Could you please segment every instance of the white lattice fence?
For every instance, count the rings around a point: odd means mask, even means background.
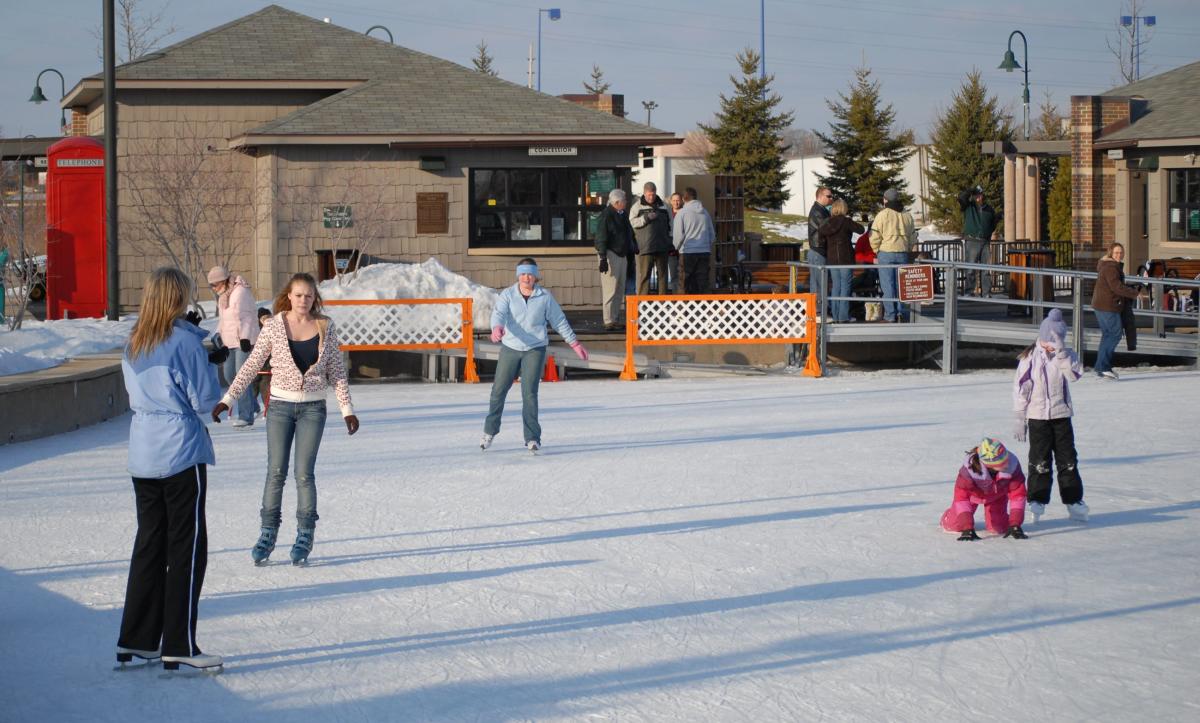
[[[637,332],[639,341],[687,340],[770,341],[803,341],[807,339],[808,306],[805,299],[798,295],[761,298],[742,297],[685,299],[679,300],[667,298],[642,298],[637,305]]]
[[[817,350],[817,330],[814,317],[810,313],[817,303],[814,294],[756,294],[740,295],[627,296],[626,361],[620,378],[633,381],[637,378],[633,357],[635,345],[784,343],[805,344],[810,352],[803,373],[809,376],[821,376]]]
[[[473,302],[468,298],[441,299],[330,300],[324,302],[324,311],[336,322],[341,348],[346,351],[367,350],[414,350],[463,348],[466,353],[465,380],[471,382],[478,381],[474,363],[474,348],[472,314]]]

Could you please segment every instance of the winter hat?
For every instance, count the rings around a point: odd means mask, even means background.
[[[211,268],[207,275],[207,280],[210,285],[219,283],[227,280],[230,278],[230,274],[227,268],[222,265],[218,265]]]
[[[981,463],[985,466],[996,469],[1002,468],[1007,465],[1008,457],[1008,451],[1001,441],[990,437],[985,437],[980,443],[978,447],[978,456]]]
[[[899,199],[899,194],[897,190],[893,188],[889,188],[884,192],[883,196],[884,200],[891,204],[896,203]]]
[[[519,276],[526,273],[531,274],[536,278],[540,278],[539,270],[536,264],[525,263],[521,264],[518,264],[516,268],[516,275],[519,279]]]
[[[1040,325],[1038,337],[1038,341],[1047,343],[1058,346],[1064,342],[1067,328],[1060,309],[1054,308],[1049,313]]]

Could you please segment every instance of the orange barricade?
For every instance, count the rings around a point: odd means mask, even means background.
[[[396,350],[465,349],[464,382],[473,383],[479,382],[474,359],[473,300],[469,298],[446,298],[442,299],[380,299],[324,300],[323,305],[326,313],[337,322],[342,351],[373,350]]]
[[[620,378],[624,380],[637,380],[633,347],[640,345],[738,344],[761,343],[804,344],[808,346],[808,357],[802,374],[819,378],[822,374],[819,361],[816,317],[811,312],[816,306],[816,296],[812,294],[759,294],[725,295],[626,296],[626,359]]]

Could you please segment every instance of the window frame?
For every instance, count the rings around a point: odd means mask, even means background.
[[[599,215],[608,202],[608,193],[591,193],[587,180],[590,173],[608,171],[614,174],[613,188],[620,188],[628,192],[632,177],[631,169],[620,166],[599,165],[595,166],[489,166],[472,166],[468,170],[468,211],[467,238],[469,251],[538,248],[556,250],[579,250],[582,254],[594,246],[594,236],[587,221],[589,214]],[[541,190],[541,205],[509,205],[507,197],[492,206],[485,205],[486,199],[476,199],[476,173],[483,172],[538,172]],[[550,178],[553,171],[577,172],[579,179],[576,204],[550,203]],[[538,213],[543,220],[541,224],[541,237],[536,239],[513,239],[512,213]],[[581,229],[580,238],[555,240],[551,238],[553,228],[552,219],[557,215],[577,213]],[[484,212],[500,216],[504,237],[484,240],[478,235],[477,222]],[[511,183],[506,179],[504,186],[506,196],[511,196]]]
[[[1189,219],[1194,214],[1200,217],[1200,190],[1196,193],[1194,199],[1187,189],[1194,185],[1200,188],[1200,168],[1176,168],[1167,170],[1167,205],[1166,234],[1169,241],[1185,243],[1200,243],[1200,230],[1194,231],[1189,231]],[[1179,210],[1181,215],[1181,224],[1183,228],[1183,237],[1174,236],[1174,228],[1175,224],[1172,220],[1172,215],[1175,210]],[[1184,176],[1184,200],[1175,200],[1175,191],[1177,179],[1176,173]]]

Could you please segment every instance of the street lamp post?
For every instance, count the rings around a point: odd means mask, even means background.
[[[659,106],[655,101],[652,100],[648,101],[642,101],[642,104],[645,109],[647,113],[647,118],[646,125],[649,126],[651,125],[651,112]]]
[[[386,27],[382,25],[375,25],[365,30],[364,35],[369,35],[373,30],[380,29],[387,33],[389,43],[394,44],[394,39],[392,34],[390,30]]]
[[[114,0],[104,0],[103,15],[104,150],[106,229],[106,262],[107,318],[112,321],[119,320],[120,300],[120,267],[118,225],[117,176],[117,118],[115,64],[115,44],[116,32]]]
[[[546,13],[551,21],[558,21],[561,17],[561,11],[559,8],[539,9],[538,14],[537,47],[537,90],[541,92],[541,82],[542,78],[541,67],[542,54],[541,43],[541,32],[542,14]]]
[[[1134,30],[1133,53],[1133,60],[1134,64],[1133,73],[1135,81],[1140,80],[1140,26],[1143,24],[1148,27],[1152,27],[1156,25],[1156,16],[1139,16],[1135,14],[1131,16],[1120,16],[1120,23],[1121,27],[1128,27],[1132,26]]]
[[[62,89],[60,98],[65,98],[65,79],[60,71],[53,68],[48,68],[41,71],[37,76],[35,83],[35,87],[29,100],[35,104],[39,104],[48,100],[45,96],[40,86],[40,79],[45,73],[50,72],[57,74],[59,76]],[[62,133],[62,128],[66,126],[65,119],[65,112],[60,107],[60,119],[59,132]]]
[[[1024,71],[1023,114],[1023,132],[1024,140],[1029,140],[1030,134],[1030,120],[1029,111],[1030,97],[1028,73],[1028,46],[1026,36],[1019,30],[1014,30],[1009,36],[1007,49],[1003,60],[998,68],[1009,72],[1020,68]],[[1017,35],[1021,37],[1024,47],[1024,66],[1018,63],[1011,47],[1012,38]]]

